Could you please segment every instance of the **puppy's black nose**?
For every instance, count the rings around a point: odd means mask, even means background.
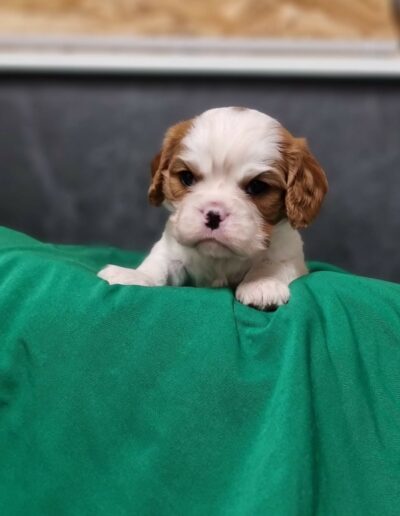
[[[211,229],[212,230],[216,230],[219,226],[221,221],[221,217],[219,213],[212,211],[208,211],[206,215],[206,221],[205,225]]]

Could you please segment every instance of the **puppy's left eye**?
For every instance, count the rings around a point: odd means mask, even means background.
[[[183,185],[188,187],[192,186],[195,182],[195,178],[193,174],[193,173],[188,170],[184,170],[184,171],[179,172],[179,176],[180,180]]]
[[[257,179],[253,179],[246,185],[245,189],[246,193],[247,193],[252,196],[256,196],[265,193],[268,189],[268,184],[263,181]]]

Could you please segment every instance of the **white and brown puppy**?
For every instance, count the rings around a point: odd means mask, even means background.
[[[276,120],[256,110],[230,107],[209,110],[193,119],[179,123],[167,131],[161,151],[152,162],[152,180],[149,192],[150,202],[157,206],[163,204],[171,213],[162,237],[154,246],[149,255],[137,269],[130,269],[108,264],[98,275],[111,284],[151,286],[181,285],[188,281],[198,286],[224,287],[228,286],[236,290],[236,298],[242,303],[264,309],[286,303],[290,296],[288,285],[297,278],[307,273],[303,252],[303,244],[297,229],[306,227],[317,215],[327,189],[327,182],[324,172],[308,148],[305,140],[292,137]]]

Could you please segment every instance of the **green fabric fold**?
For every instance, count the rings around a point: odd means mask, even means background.
[[[7,516],[139,515],[144,516],[207,515],[252,516],[261,515],[282,516],[301,515],[398,516],[400,509],[400,285],[354,276],[327,264],[311,263],[311,274],[292,283],[290,303],[269,314],[239,304],[228,289],[110,286],[96,277],[96,272],[106,263],[136,266],[142,255],[114,249],[42,244],[26,236],[4,228],[0,230],[0,515]]]

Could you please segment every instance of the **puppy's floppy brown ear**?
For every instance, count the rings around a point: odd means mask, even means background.
[[[154,157],[151,163],[151,174],[152,178],[148,193],[148,197],[151,204],[157,206],[161,205],[165,198],[164,191],[164,173],[168,168],[174,153],[177,151],[182,140],[192,126],[192,120],[185,120],[171,127],[167,132],[164,139],[161,151]]]
[[[291,224],[295,229],[307,227],[317,215],[328,188],[327,180],[323,170],[309,149],[306,140],[302,138],[291,138],[291,144],[286,150],[287,172],[287,189],[285,199],[286,214]]]
[[[161,205],[164,199],[163,186],[163,177],[161,163],[162,150],[156,155],[151,162],[151,183],[148,192],[148,196],[150,203],[156,206]]]

